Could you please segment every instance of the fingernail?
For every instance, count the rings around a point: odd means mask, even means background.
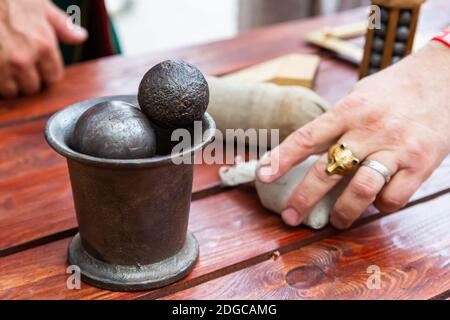
[[[269,165],[271,161],[271,152],[268,152],[263,155],[263,156],[259,161],[260,165],[262,166]]]
[[[270,183],[271,181],[271,177],[273,174],[272,168],[269,166],[264,166],[266,167],[262,167],[258,170],[257,175],[259,180],[264,183]]]
[[[260,181],[264,183],[268,183],[272,182],[271,176],[273,175],[273,171],[271,167],[271,152],[267,152],[259,161],[259,162],[261,166],[257,172],[257,176]]]
[[[282,218],[285,223],[290,226],[297,226],[302,222],[300,218],[300,215],[295,209],[289,208],[282,212]]]

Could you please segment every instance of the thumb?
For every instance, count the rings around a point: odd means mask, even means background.
[[[48,2],[47,11],[48,17],[50,23],[53,27],[59,40],[67,44],[80,44],[84,42],[87,38],[88,34],[87,30],[82,27],[75,24],[71,21],[70,17],[50,2]]]

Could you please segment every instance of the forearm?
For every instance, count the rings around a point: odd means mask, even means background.
[[[450,125],[450,92],[449,88],[450,84],[450,48],[445,44],[438,41],[430,41],[427,45],[411,58],[416,61],[416,63],[420,69],[418,74],[423,74],[422,79],[422,87],[428,88],[428,94],[436,96],[430,101],[432,101],[440,105],[430,106],[431,109],[440,110],[443,112],[442,117],[447,120],[446,123],[448,132],[450,132],[448,125]]]
[[[436,77],[445,79],[448,81],[450,80],[450,72],[447,71],[450,70],[450,47],[438,41],[430,41],[428,44],[414,55],[412,57],[420,60],[420,62],[423,66],[429,70],[437,70]],[[447,85],[450,83],[447,81]]]

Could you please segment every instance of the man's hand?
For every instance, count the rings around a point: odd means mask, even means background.
[[[7,97],[14,97],[21,93],[28,95],[35,94],[40,90],[43,83],[50,84],[62,78],[64,69],[63,62],[58,44],[58,39],[67,44],[79,44],[85,41],[87,37],[86,30],[70,23],[67,15],[48,0],[0,0],[0,96]]]
[[[450,152],[450,49],[438,42],[432,42],[418,53],[387,69],[358,83],[352,92],[331,110],[294,133],[266,157],[264,163],[271,164],[259,168],[258,179],[265,183],[271,183],[283,175],[292,167],[313,154],[325,153],[331,145],[337,142],[344,143],[361,160],[367,159],[379,162],[391,172],[392,178],[387,185],[384,176],[372,168],[364,166],[359,168],[331,212],[331,221],[337,228],[348,228],[370,204],[374,203],[383,212],[393,212],[403,207],[414,193]],[[323,155],[311,168],[290,199],[282,215],[284,221],[291,226],[299,225],[323,196],[331,190],[343,177],[336,175],[326,175],[327,156]]]

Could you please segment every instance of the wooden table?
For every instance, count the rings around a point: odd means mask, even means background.
[[[330,227],[320,231],[286,227],[277,216],[262,208],[254,191],[249,188],[221,189],[216,166],[196,166],[190,227],[200,242],[200,258],[193,272],[179,283],[148,292],[123,293],[100,290],[83,283],[80,290],[67,290],[66,251],[69,240],[78,231],[65,161],[48,147],[43,138],[43,129],[46,121],[53,112],[73,102],[97,96],[135,92],[139,81],[145,71],[155,63],[167,58],[184,59],[199,66],[206,74],[219,75],[280,55],[295,52],[318,53],[322,58],[316,90],[332,103],[345,95],[356,81],[356,68],[304,43],[305,33],[328,24],[338,25],[365,19],[365,10],[355,10],[332,16],[283,24],[245,33],[233,39],[171,51],[134,57],[113,57],[69,67],[65,80],[37,96],[0,102],[0,299],[201,299],[205,298],[282,299],[340,299],[351,298],[448,299],[450,295],[450,161],[446,161],[419,191],[404,210],[384,216],[371,207],[350,231],[340,232]],[[449,24],[450,3],[445,0],[430,0],[424,7],[420,28],[422,34],[429,35]],[[381,272],[381,288],[373,290],[367,288],[368,266],[377,265]]]

